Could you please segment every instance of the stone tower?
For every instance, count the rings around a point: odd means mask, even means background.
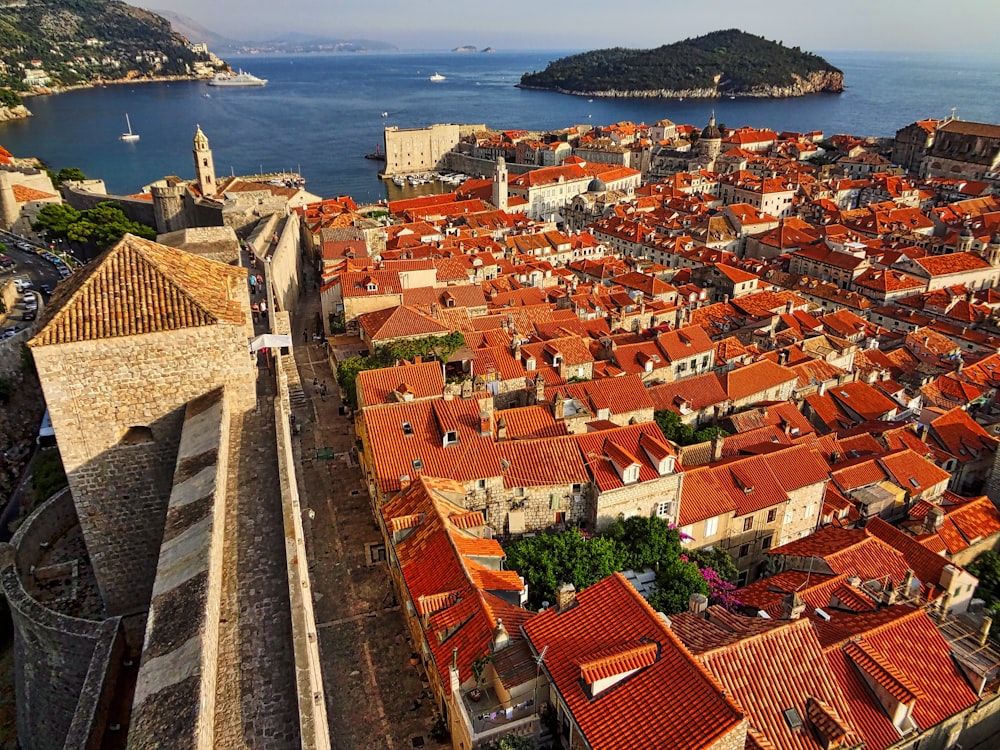
[[[996,231],[991,237],[985,251],[986,260],[993,266],[996,267],[1000,266],[1000,231]]]
[[[492,203],[498,210],[507,211],[508,207],[508,173],[504,157],[498,157],[492,188]]]
[[[956,248],[958,252],[970,252],[974,241],[974,235],[969,225],[965,224],[960,232]]]
[[[198,125],[193,141],[193,153],[195,164],[196,182],[203,196],[215,196],[217,190],[213,158],[208,139]]]
[[[150,187],[153,200],[155,227],[158,234],[163,234],[186,228],[184,197],[187,189],[183,183],[177,183]]]
[[[222,386],[233,414],[245,412],[256,403],[255,368],[247,350],[252,328],[245,269],[216,262],[126,234],[124,239],[59,286],[29,344],[45,396],[83,536],[107,615],[112,616],[145,611],[149,607],[186,403]]]
[[[717,158],[721,151],[722,134],[716,123],[715,115],[713,110],[708,123],[701,133],[697,148],[698,152],[704,155],[713,161]]]

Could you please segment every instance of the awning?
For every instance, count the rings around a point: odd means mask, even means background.
[[[250,349],[252,354],[263,348],[279,348],[292,346],[292,339],[290,335],[284,334],[263,334],[251,340]]]

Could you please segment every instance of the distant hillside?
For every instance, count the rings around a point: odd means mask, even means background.
[[[734,29],[712,33],[650,50],[615,48],[587,52],[563,58],[549,64],[544,71],[523,74],[519,85],[524,88],[555,90],[565,93],[603,97],[685,97],[751,96],[772,97],[794,96],[821,91],[839,92],[843,90],[843,73],[820,56]]]
[[[53,86],[154,76],[190,75],[190,66],[201,57],[190,50],[186,39],[172,30],[167,20],[153,13],[113,0],[8,0],[0,4],[0,57],[6,65],[0,71],[0,85],[26,91],[31,81],[48,81],[39,85]],[[25,70],[42,72],[29,74],[25,79]]]
[[[154,9],[151,11],[168,20],[173,30],[194,43],[206,43],[208,47],[218,54],[220,50],[234,48],[240,43],[223,36],[205,27],[189,17],[170,11]]]

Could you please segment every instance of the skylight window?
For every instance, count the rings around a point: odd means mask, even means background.
[[[799,713],[795,707],[791,707],[781,711],[789,727],[793,731],[799,731],[803,726],[803,722]]]
[[[402,430],[405,435],[413,435],[414,433],[411,423],[407,422],[402,422]]]
[[[919,487],[919,483],[914,477],[910,477],[909,480],[908,480],[912,487],[916,488]]]
[[[416,458],[412,460],[412,465],[415,470],[422,470],[424,467],[422,460],[420,458]]]

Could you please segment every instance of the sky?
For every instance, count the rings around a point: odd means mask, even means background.
[[[387,42],[405,50],[449,49],[461,45],[507,49],[592,49],[615,46],[647,49],[723,28],[737,28],[810,51],[853,50],[925,50],[931,52],[979,52],[993,49],[1000,24],[1000,2],[994,0],[840,0],[833,2],[770,0],[637,0],[624,4],[599,0],[566,2],[510,0],[493,5],[462,0],[180,0],[130,0],[134,4],[187,16],[215,33],[230,39],[262,41],[292,32],[313,34],[332,39],[367,39]]]

